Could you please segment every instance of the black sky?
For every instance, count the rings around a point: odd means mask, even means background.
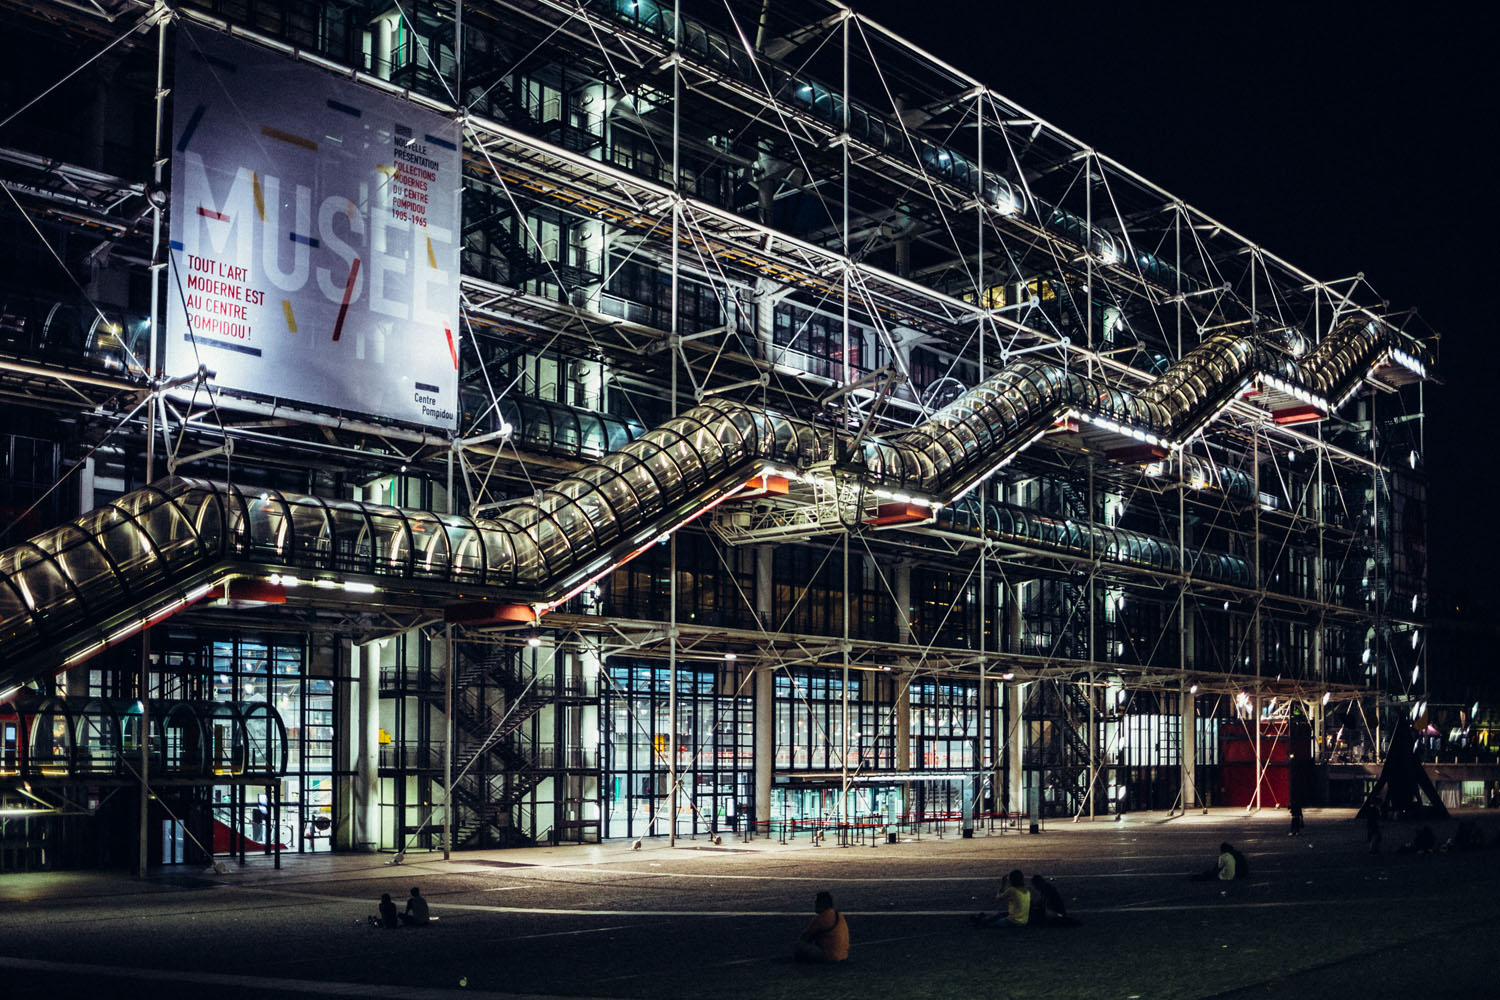
[[[1328,281],[1360,273],[1396,308],[1414,307],[1441,336],[1439,386],[1429,386],[1426,461],[1431,512],[1429,578],[1434,617],[1445,622],[1429,660],[1438,693],[1456,700],[1495,686],[1500,647],[1500,439],[1490,429],[1500,415],[1499,281],[1491,277],[1500,249],[1500,170],[1496,169],[1498,20],[1490,5],[1213,4],[1059,3],[1032,6],[940,0],[851,0],[861,11],[1306,271]]]

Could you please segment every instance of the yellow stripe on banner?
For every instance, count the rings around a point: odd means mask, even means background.
[[[438,267],[435,256],[435,253],[431,238],[427,236],[426,240],[427,248],[427,253],[430,267],[434,269]]]
[[[297,333],[297,326],[291,302],[284,299],[282,302],[284,314],[286,319],[288,329],[290,333]]]
[[[390,177],[394,177],[397,171],[395,167],[383,164],[380,164],[376,166],[377,171]]]
[[[262,186],[259,179],[258,172],[252,172],[252,183],[254,200],[258,216],[261,221],[265,221],[266,216]]]
[[[270,138],[307,149],[314,152],[318,151],[318,145],[315,141],[280,130],[264,124],[261,129],[262,134]]]

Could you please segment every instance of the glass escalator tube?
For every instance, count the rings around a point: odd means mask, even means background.
[[[280,567],[308,565],[402,575],[458,572],[497,587],[547,593],[604,551],[673,527],[672,521],[732,489],[758,466],[771,463],[796,469],[834,456],[837,431],[738,401],[715,398],[644,434],[534,498],[514,503],[487,519],[456,524],[420,517],[424,544],[418,552],[411,521],[397,508],[242,490],[202,481],[173,478],[140,489],[39,538],[0,553],[0,652],[6,659],[90,623],[139,613],[169,589],[233,556]],[[872,480],[939,497],[959,492],[1012,456],[1071,407],[1088,408],[1179,441],[1194,432],[1259,371],[1270,371],[1267,350],[1246,336],[1225,332],[1210,337],[1138,393],[1114,389],[1052,363],[1028,361],[1010,365],[918,426],[886,439],[867,438],[862,452]],[[1292,367],[1298,382],[1333,402],[1393,349],[1423,359],[1422,348],[1378,321],[1353,320],[1340,325]],[[0,692],[15,681],[0,669]],[[466,539],[462,561],[452,531]],[[1014,514],[1012,532],[1029,520]]]

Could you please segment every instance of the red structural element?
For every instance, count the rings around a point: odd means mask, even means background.
[[[535,621],[537,616],[532,605],[525,604],[481,601],[452,605],[444,608],[444,619],[447,624],[477,625],[515,623],[530,623]]]
[[[1315,406],[1307,404],[1274,411],[1272,415],[1273,421],[1280,425],[1287,425],[1318,421],[1323,419],[1323,413]]]
[[[747,481],[740,492],[733,495],[728,499],[735,500],[754,499],[767,496],[783,496],[789,493],[789,481],[785,476],[762,474]]]
[[[1310,760],[1311,747],[1304,726],[1300,734],[1280,721],[1262,724],[1260,735],[1260,763],[1262,770],[1259,786],[1262,807],[1284,807],[1291,801],[1293,766],[1297,759]],[[1256,749],[1253,735],[1248,723],[1226,724],[1220,731],[1220,804],[1228,806],[1249,806],[1253,804],[1256,785]]]
[[[284,604],[286,600],[286,588],[279,584],[274,584],[267,580],[254,578],[244,578],[229,580],[209,591],[205,599],[214,602],[219,602],[228,607],[245,607],[272,604]]]
[[[235,831],[216,817],[213,821],[213,851],[215,855],[238,853],[242,846],[248,852],[261,852],[267,849],[267,844],[258,842]],[[288,850],[288,844],[279,844],[278,848],[283,851]]]
[[[1065,417],[1055,422],[1048,430],[1048,434],[1057,433],[1078,433],[1080,429],[1080,423],[1077,418],[1071,417]]]
[[[878,505],[875,518],[865,520],[865,523],[876,527],[924,521],[930,520],[932,516],[931,509],[912,503],[898,503],[885,503]]]
[[[1166,457],[1167,451],[1160,446],[1143,443],[1106,451],[1106,456],[1109,460],[1127,464],[1146,464],[1158,461]]]

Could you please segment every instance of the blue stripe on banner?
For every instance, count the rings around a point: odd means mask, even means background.
[[[214,67],[225,70],[229,72],[237,72],[238,67],[237,64],[223,58],[201,52],[193,52],[193,57]]]
[[[458,147],[454,143],[427,133],[424,137],[426,141],[445,148],[456,151]]]
[[[362,111],[357,108],[329,98],[326,102],[329,108],[336,110],[357,118],[362,116]]]
[[[319,239],[291,232],[289,236],[290,241],[304,244],[310,247],[315,248],[319,247]]]
[[[415,388],[425,391],[437,393],[441,391],[439,387],[425,383],[419,382],[415,382]]]
[[[253,347],[194,334],[186,333],[183,340],[191,342],[195,341],[200,345],[218,348],[246,354],[257,357],[262,356],[262,349]]]
[[[178,152],[184,152],[200,123],[206,111],[206,105],[200,103],[192,113],[176,146]]]
[[[172,250],[179,251],[184,251],[184,245],[181,241],[173,240],[168,244]]]

